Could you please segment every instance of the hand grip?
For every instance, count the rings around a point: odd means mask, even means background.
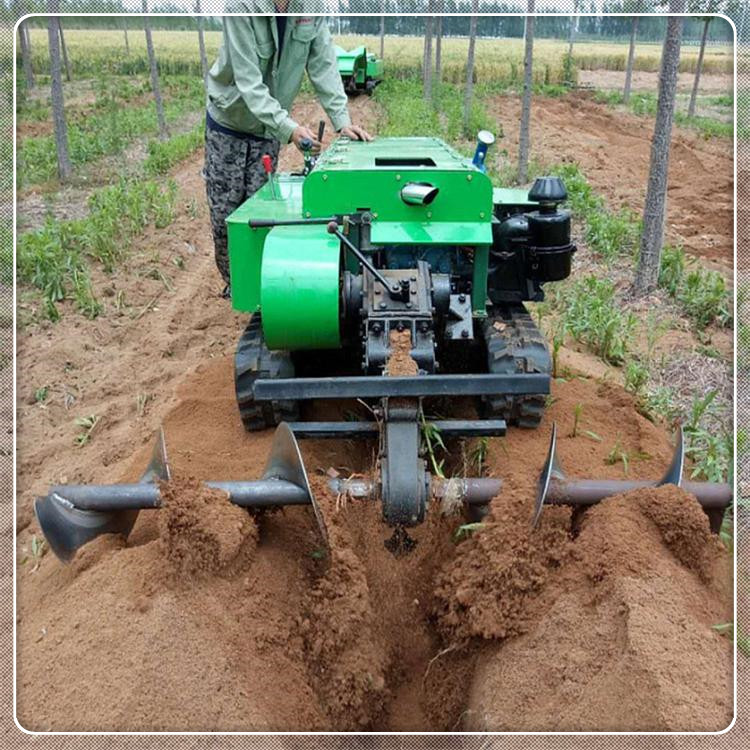
[[[273,171],[273,166],[272,159],[270,155],[264,154],[262,157],[262,163],[266,174],[270,176]]]
[[[325,127],[325,123],[324,119],[319,121],[318,132],[318,136],[317,140],[322,144]]]

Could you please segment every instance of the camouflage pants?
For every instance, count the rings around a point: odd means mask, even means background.
[[[214,242],[216,265],[226,284],[230,283],[227,231],[225,220],[236,208],[265,184],[267,177],[262,164],[262,155],[271,155],[274,171],[277,166],[279,143],[274,140],[251,140],[238,138],[206,127],[205,142],[205,170],[206,188]]]

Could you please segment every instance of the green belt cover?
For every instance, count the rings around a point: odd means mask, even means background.
[[[339,312],[340,247],[338,238],[327,233],[325,226],[276,227],[269,232],[264,245],[261,273],[261,304],[263,332],[267,346],[271,349],[291,350],[335,348],[340,347]]]

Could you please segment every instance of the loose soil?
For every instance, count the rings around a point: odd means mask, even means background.
[[[326,730],[426,730],[556,728],[722,729],[731,713],[731,643],[710,626],[731,619],[730,557],[708,530],[696,500],[668,488],[612,499],[582,515],[548,507],[536,532],[529,528],[537,478],[545,459],[551,423],[558,423],[560,463],[571,476],[625,477],[623,464],[605,462],[616,441],[630,455],[629,478],[659,478],[672,455],[666,432],[644,419],[623,389],[582,374],[555,382],[550,409],[539,431],[510,430],[505,438],[489,440],[485,472],[505,481],[492,513],[477,530],[461,529],[464,519],[432,510],[423,526],[409,532],[418,544],[412,554],[396,558],[382,544],[389,536],[376,505],[332,496],[326,491],[326,473],[369,473],[374,463],[375,444],[349,441],[302,441],[302,453],[328,530],[327,546],[310,509],[297,507],[252,517],[200,485],[200,479],[250,479],[262,476],[273,432],[245,433],[237,415],[232,382],[232,352],[245,321],[220,299],[197,154],[175,172],[184,208],[169,229],[147,232],[130,262],[110,277],[96,277],[97,288],[111,286],[104,315],[92,323],[66,309],[59,324],[30,324],[18,338],[18,718],[25,728],[39,730]],[[144,471],[159,424],[164,427],[173,480],[163,485],[164,509],[141,512],[129,539],[104,536],[83,548],[67,567],[49,553],[34,557],[31,540],[40,533],[31,511],[32,500],[55,482],[134,481]],[[446,469],[460,473],[470,462],[471,446],[453,442]],[[76,416],[101,416],[87,444],[75,447]],[[352,104],[357,121],[373,124],[372,102],[362,97]],[[471,407],[461,402],[440,406],[446,416],[470,416]],[[299,120],[314,125],[321,110],[305,102]],[[139,271],[154,266],[169,274],[171,287]],[[342,411],[320,405],[307,416],[344,418]],[[577,404],[585,404],[577,437],[570,437]],[[281,168],[297,167],[301,157],[285,149]],[[46,384],[49,396],[39,403],[34,392]],[[115,305],[121,290],[127,304]]]
[[[609,108],[593,101],[590,94],[580,92],[557,98],[534,98],[532,103],[531,158],[545,164],[576,162],[596,191],[605,196],[612,210],[628,207],[641,214],[645,197],[654,124],[653,118],[636,116]],[[734,201],[733,196],[733,149],[730,139],[703,139],[699,134],[686,129],[674,128],[670,161],[666,231],[668,241],[683,245],[686,251],[703,260],[718,264],[730,274],[734,257],[733,234]],[[502,128],[503,136],[497,146],[497,151],[508,150],[506,160],[513,162],[517,155],[521,100],[516,96],[497,96],[488,102],[488,109]]]

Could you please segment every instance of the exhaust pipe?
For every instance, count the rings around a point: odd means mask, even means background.
[[[438,195],[439,188],[427,183],[419,183],[413,182],[405,185],[402,189],[400,194],[403,201],[409,205],[417,205],[426,206],[431,204]]]

